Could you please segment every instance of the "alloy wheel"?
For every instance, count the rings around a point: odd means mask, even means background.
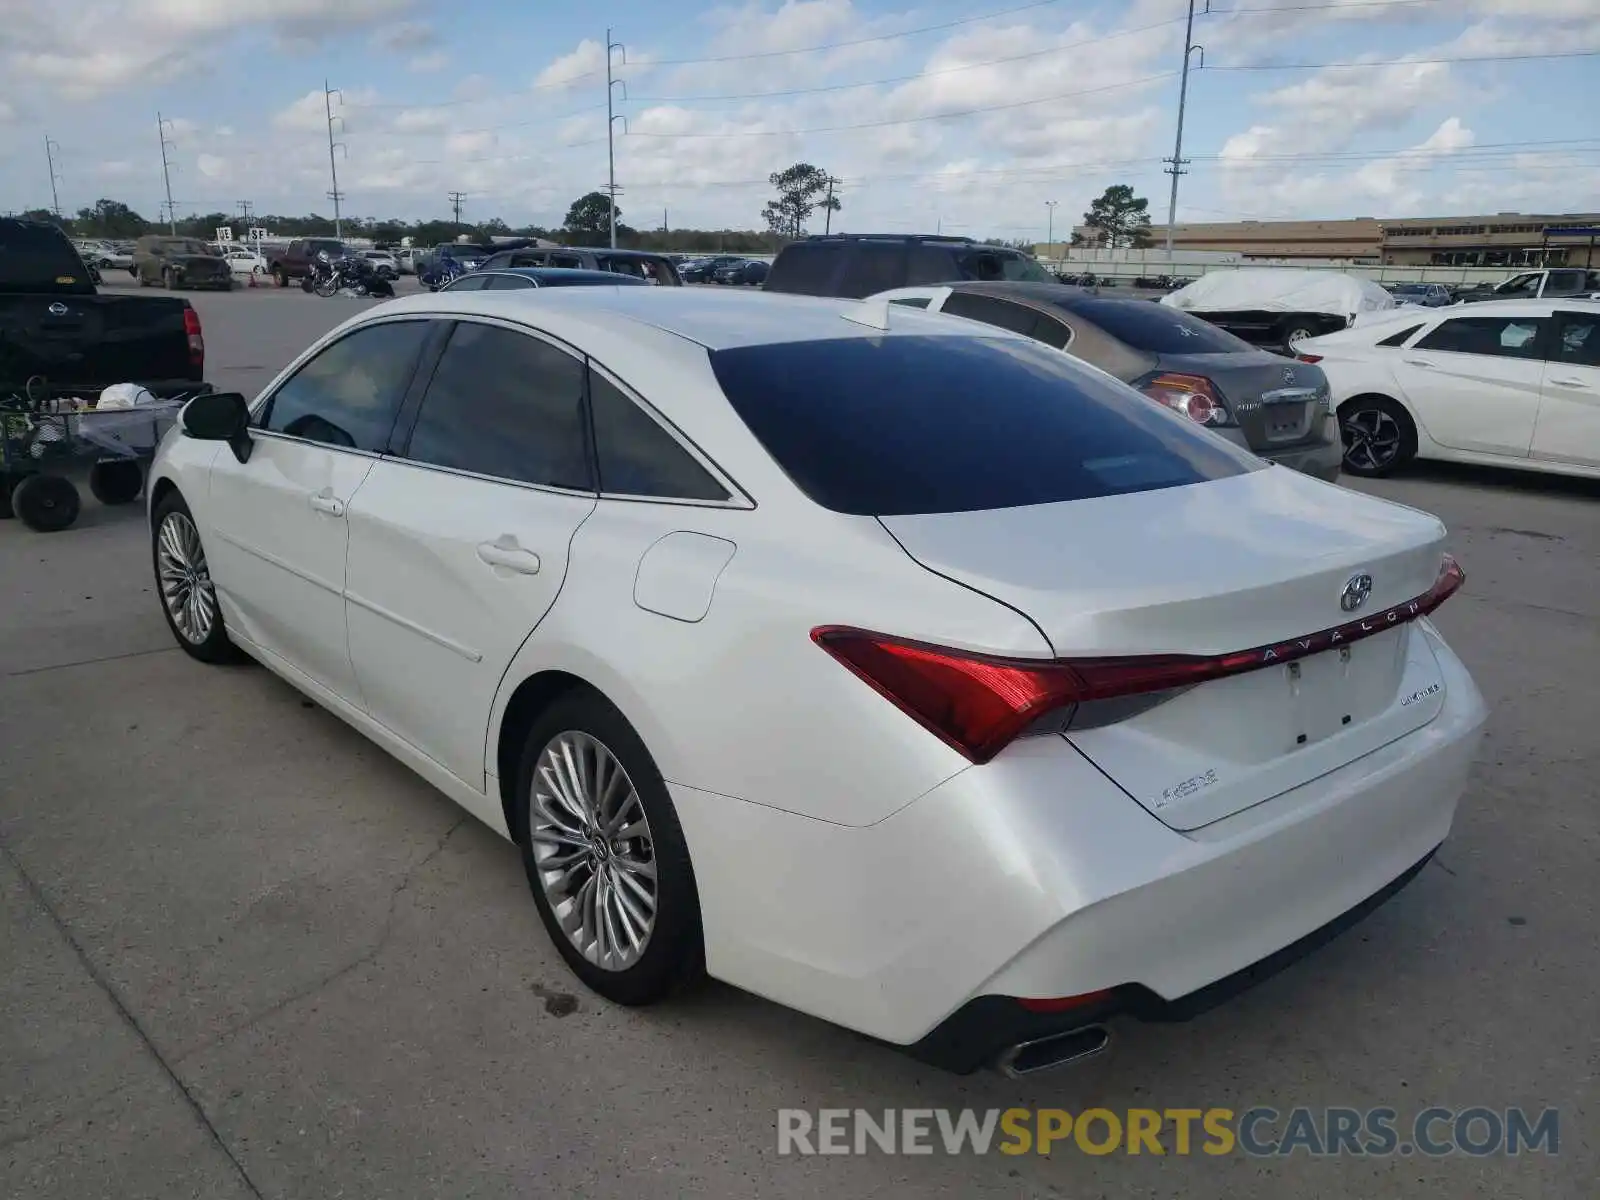
[[[1356,470],[1380,471],[1392,465],[1400,452],[1402,437],[1400,426],[1389,413],[1377,408],[1357,410],[1344,419],[1342,426],[1346,463]]]
[[[217,601],[198,533],[191,519],[184,512],[170,512],[163,520],[158,537],[157,556],[158,580],[164,603],[175,627],[185,640],[196,646],[202,645],[210,636],[216,621]]]
[[[582,958],[605,970],[623,971],[640,961],[656,924],[658,886],[654,841],[640,798],[622,763],[600,740],[585,732],[571,730],[554,735],[542,750],[534,766],[529,811],[529,838],[538,880],[557,922]]]

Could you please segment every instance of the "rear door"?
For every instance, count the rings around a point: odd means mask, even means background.
[[[1541,405],[1532,446],[1532,457],[1600,467],[1600,311],[1557,310],[1555,324],[1544,366]]]
[[[485,731],[497,686],[518,649],[554,603],[566,576],[570,541],[597,504],[586,432],[583,360],[557,343],[511,325],[466,320],[455,325],[424,393],[409,436],[400,452],[376,463],[351,508],[346,607],[352,661],[371,716],[475,789],[484,788]]]
[[[1413,344],[1400,350],[1392,365],[1396,380],[1429,436],[1442,445],[1461,450],[1527,458],[1538,417],[1544,368],[1540,346],[1551,322],[1538,316],[1475,315],[1445,318]]]

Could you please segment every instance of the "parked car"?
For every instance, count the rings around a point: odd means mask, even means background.
[[[1329,270],[1284,267],[1228,269],[1209,272],[1185,287],[1160,298],[1161,304],[1194,313],[1250,342],[1291,356],[1301,339],[1337,331],[1397,305],[1394,296],[1373,281],[1351,273]]]
[[[1027,336],[1102,369],[1133,388],[1263,458],[1330,481],[1339,476],[1342,453],[1338,424],[1330,408],[1328,383],[1315,365],[1290,363],[1194,316],[1143,300],[1104,297],[1060,284],[1006,283],[961,283],[930,287],[897,289],[873,298],[974,320]]]
[[[766,291],[859,298],[900,287],[964,281],[1023,281],[1041,283],[1055,282],[1055,278],[1032,258],[1015,249],[983,245],[962,237],[841,234],[813,236],[787,245],[779,252],[764,286]]]
[[[494,254],[491,249],[480,244],[459,242],[446,242],[438,244],[424,256],[419,256],[416,260],[419,275],[428,272],[453,268],[460,272],[476,270]]]
[[[292,280],[301,280],[308,277],[319,254],[325,253],[331,257],[342,257],[350,252],[345,243],[335,238],[308,238],[291,241],[286,247],[267,249],[266,254],[270,273],[278,286],[286,288]]]
[[[394,252],[397,265],[401,274],[417,274],[417,259],[425,253],[420,248],[407,247]]]
[[[1453,294],[1444,285],[1436,283],[1408,283],[1387,284],[1387,289],[1394,297],[1397,303],[1403,305],[1407,304],[1425,307],[1439,307],[1446,306],[1454,302]]]
[[[225,251],[223,255],[233,275],[252,276],[262,277],[268,273],[269,265],[266,257],[247,248],[236,247]]]
[[[712,278],[715,283],[727,285],[759,285],[767,279],[770,271],[769,264],[761,260],[741,260],[737,263],[725,266],[715,271]]]
[[[1468,303],[1513,299],[1600,298],[1600,271],[1572,268],[1560,268],[1525,272],[1493,285],[1458,289],[1456,296],[1457,301]]]
[[[161,235],[147,235],[138,240],[134,254],[132,271],[140,287],[160,284],[170,290],[188,288],[212,288],[226,290],[232,288],[232,274],[228,262],[199,239]]]
[[[645,282],[667,286],[679,286],[682,282],[672,262],[664,255],[640,251],[566,247],[552,248],[529,247],[494,253],[482,266],[491,269],[510,267],[547,267],[609,272],[632,276]]]
[[[1381,477],[1418,457],[1512,466],[1570,475],[1600,476],[1600,301],[1505,301],[1435,310],[1397,312],[1387,321],[1304,342],[1301,355],[1326,372],[1343,433],[1345,470],[1357,475]]]
[[[133,264],[132,252],[104,240],[85,240],[77,244],[79,252],[86,263],[101,270],[129,270]]]
[[[477,291],[505,291],[568,286],[646,286],[646,281],[640,278],[615,272],[543,267],[485,267],[460,276],[439,290],[451,293]]]
[[[1447,834],[1478,748],[1484,700],[1427,616],[1462,583],[1436,517],[1268,466],[1085,364],[1006,331],[878,305],[700,289],[583,287],[529,292],[512,307],[487,294],[418,294],[359,313],[294,360],[253,404],[238,394],[192,401],[156,459],[150,493],[156,596],[179,647],[205,663],[245,651],[348,722],[519,847],[535,905],[558,951],[585,985],[619,1004],[654,1002],[702,971],[961,1071],[998,1059],[1020,1074],[1103,1047],[1108,1016],[1179,1017],[1274,970],[1382,903],[1419,872]]]
[[[376,274],[381,278],[391,281],[398,279],[400,272],[399,262],[393,254],[386,251],[374,250],[366,250],[361,252],[361,256],[371,263]]]
[[[700,258],[679,266],[678,273],[684,283],[712,283],[715,272],[725,267],[732,266],[744,261],[740,256],[719,255],[710,257]]]

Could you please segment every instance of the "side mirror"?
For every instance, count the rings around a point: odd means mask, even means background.
[[[184,434],[197,440],[226,441],[240,463],[248,462],[253,445],[249,437],[249,412],[246,398],[240,393],[215,392],[194,397],[181,411],[179,421]]]

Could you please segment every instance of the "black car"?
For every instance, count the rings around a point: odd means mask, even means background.
[[[975,243],[972,239],[936,236],[843,234],[812,236],[784,247],[774,262],[764,288],[768,291],[836,297],[860,298],[895,288],[963,281],[1053,283],[1057,282],[1037,261],[1015,249]]]
[[[718,284],[731,285],[758,285],[764,282],[768,277],[770,269],[766,262],[758,260],[740,260],[739,262],[718,269],[714,272],[713,281]]]
[[[1081,359],[1265,459],[1330,481],[1339,475],[1343,453],[1341,437],[1330,407],[1330,389],[1319,366],[1285,360],[1193,315],[1148,300],[1112,298],[1062,284],[960,283],[892,290],[879,299],[977,321],[1027,336]]]
[[[710,283],[718,270],[745,262],[740,256],[720,255],[694,260],[678,269],[684,283]]]
[[[499,269],[525,267],[545,267],[608,272],[634,277],[642,282],[668,286],[679,286],[682,282],[674,265],[666,255],[631,250],[573,247],[541,248],[531,247],[497,252],[485,261],[479,269]]]
[[[480,290],[497,291],[570,286],[648,286],[644,279],[616,272],[544,267],[499,267],[486,264],[483,268],[458,277],[440,290],[453,293]]]

